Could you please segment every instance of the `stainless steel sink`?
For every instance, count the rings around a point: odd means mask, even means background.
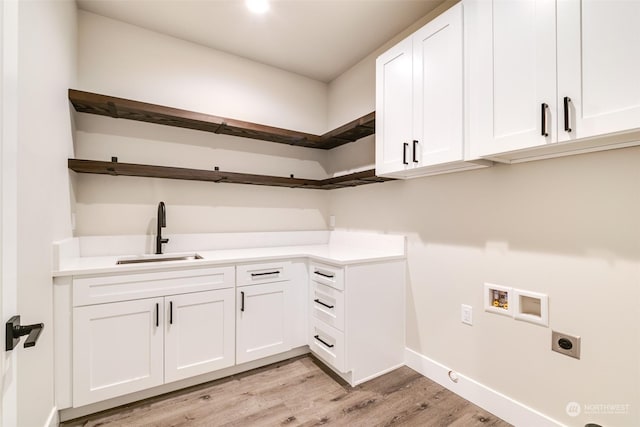
[[[145,255],[133,257],[128,257],[117,260],[116,265],[128,264],[151,263],[177,261],[198,260],[204,258],[195,252],[190,254],[174,254],[152,255]]]

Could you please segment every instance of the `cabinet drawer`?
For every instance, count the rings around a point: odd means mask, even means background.
[[[229,288],[234,286],[235,278],[235,269],[231,267],[199,268],[154,272],[77,278],[73,279],[73,306],[80,306],[137,299],[162,296],[176,294]]]
[[[289,280],[290,276],[290,261],[277,261],[275,262],[240,265],[236,266],[237,282],[238,286],[254,285],[255,284],[279,282]]]
[[[311,323],[309,342],[310,350],[317,356],[325,362],[335,368],[340,372],[346,372],[345,365],[345,347],[344,334],[335,328],[330,326],[319,320],[312,318]]]
[[[331,287],[312,280],[311,305],[312,316],[344,332],[344,295],[343,291]]]
[[[310,275],[312,282],[320,283],[340,290],[344,290],[344,272],[343,268],[317,263],[311,263],[310,268]]]

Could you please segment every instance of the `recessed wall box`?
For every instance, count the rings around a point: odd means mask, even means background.
[[[509,316],[512,316],[513,309],[512,306],[512,288],[489,283],[484,283],[484,307],[486,311]]]
[[[548,327],[548,295],[517,289],[512,289],[512,297],[514,314],[514,318]]]

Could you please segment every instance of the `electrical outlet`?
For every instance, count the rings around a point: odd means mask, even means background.
[[[472,317],[472,307],[468,305],[462,304],[461,307],[461,321],[466,324],[471,325],[473,324]]]
[[[552,344],[551,349],[562,354],[579,359],[580,359],[580,336],[573,336],[558,332],[552,330]]]

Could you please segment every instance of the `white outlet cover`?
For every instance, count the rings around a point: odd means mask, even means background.
[[[514,317],[516,319],[548,327],[549,323],[548,299],[548,295],[535,292],[518,289],[513,289],[512,292],[513,297]],[[537,302],[539,309],[539,315],[526,313],[521,301],[522,297],[528,298],[533,301]]]
[[[462,323],[470,325],[474,324],[473,323],[473,317],[472,306],[463,304],[461,306],[461,319]]]

